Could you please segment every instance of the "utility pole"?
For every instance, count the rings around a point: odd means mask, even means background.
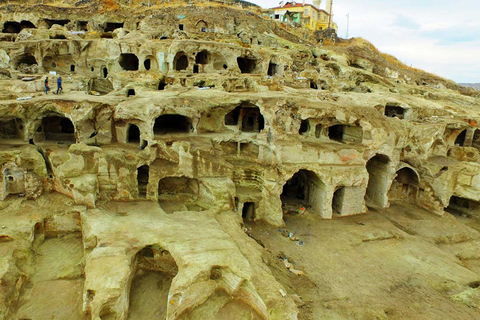
[[[346,39],[350,38],[349,37],[349,13],[346,15],[347,19],[347,26]]]
[[[332,19],[332,14],[333,0],[326,0],[330,2],[327,3],[327,8],[330,10],[327,10],[329,14],[329,18],[328,29],[332,28],[331,27]]]

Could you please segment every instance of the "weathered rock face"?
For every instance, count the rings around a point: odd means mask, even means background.
[[[476,127],[480,104],[473,91],[459,92],[457,85],[437,77],[384,65],[368,57],[368,48],[319,47],[288,32],[257,13],[228,6],[159,6],[154,9],[106,11],[104,4],[82,2],[80,8],[5,4],[0,10],[2,25],[0,56],[0,229],[0,319],[48,319],[55,313],[39,309],[50,297],[49,287],[65,293],[51,301],[52,305],[71,303],[74,309],[55,315],[60,319],[231,319],[233,313],[240,319],[297,319],[297,305],[266,266],[259,246],[242,231],[243,221],[265,222],[282,227],[284,212],[299,206],[323,219],[366,213],[367,206],[386,209],[393,200],[410,201],[442,216],[445,207],[475,215],[480,200],[479,191],[480,130]],[[148,311],[136,301],[151,294],[156,304]],[[56,237],[66,237],[64,253],[54,252]],[[56,94],[58,75],[62,76],[64,92]],[[45,94],[45,80],[48,75],[51,91]],[[148,284],[158,282],[158,290],[148,290]],[[35,258],[39,252],[49,259]]]

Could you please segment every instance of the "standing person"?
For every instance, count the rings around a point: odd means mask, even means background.
[[[59,92],[63,93],[62,80],[62,79],[60,76],[57,80],[57,93],[56,93],[58,96]]]
[[[45,82],[45,93],[48,94],[48,92],[50,89],[48,81],[48,77],[46,77]]]

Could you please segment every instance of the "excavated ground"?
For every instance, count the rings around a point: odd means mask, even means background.
[[[475,296],[480,278],[480,253],[478,249],[480,234],[480,220],[447,213],[443,216],[437,216],[412,204],[396,204],[385,210],[370,210],[368,214],[360,216],[323,220],[308,212],[302,215],[290,215],[285,218],[286,227],[281,229],[253,223],[247,224],[248,232],[264,249],[264,256],[277,280],[287,288],[289,294],[298,295],[299,319],[478,319],[480,315],[478,309],[471,309],[476,304],[470,297]],[[304,272],[304,276],[298,276],[287,270],[284,263],[285,257],[296,269]],[[294,235],[288,237],[285,230]],[[295,238],[303,242],[293,241],[290,238]]]

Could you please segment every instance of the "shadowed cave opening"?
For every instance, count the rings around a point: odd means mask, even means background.
[[[362,143],[363,137],[363,131],[362,127],[357,126],[341,125],[333,125],[328,128],[328,135],[330,139],[338,142],[347,143],[347,142],[359,144]]]
[[[256,67],[256,60],[244,57],[238,57],[237,60],[238,65],[241,71],[241,73],[253,73]]]
[[[321,180],[316,173],[311,171],[302,169],[293,175],[292,178],[285,183],[281,196],[282,206],[287,210],[298,210],[299,206],[310,208],[317,213],[321,213],[325,210],[326,194],[326,185]]]
[[[387,105],[385,108],[385,116],[390,117],[395,117],[400,119],[404,119],[405,109],[399,106],[393,105]]]
[[[122,28],[124,27],[124,23],[119,23],[107,22],[105,25],[104,32],[113,32],[115,29]]]
[[[410,199],[415,200],[417,196],[419,189],[419,178],[416,172],[412,169],[408,167],[404,167],[396,172],[396,176],[392,183],[391,187],[388,193],[388,198],[393,200],[406,199]]]
[[[252,221],[254,221],[255,217],[255,212],[256,206],[254,202],[245,202],[243,205],[242,212],[242,216],[243,220]]]
[[[258,107],[250,107],[238,106],[233,110],[225,115],[224,122],[226,126],[239,126],[239,130],[246,132],[259,132],[264,129],[265,125],[265,120]]]
[[[449,199],[449,204],[445,210],[446,211],[456,216],[470,217],[475,216],[480,218],[480,202],[456,196],[451,196],[450,201]]]
[[[163,115],[157,118],[156,119],[154,125],[154,134],[157,135],[173,134],[186,133],[190,133],[192,127],[190,119],[182,115],[172,114],[167,115]]]
[[[23,139],[23,129],[24,129],[22,120],[17,118],[11,119],[1,119],[0,117],[0,142],[2,142],[2,140],[19,139]]]
[[[127,142],[136,144],[140,143],[140,131],[138,126],[134,124],[130,124],[127,130]]]
[[[2,33],[20,33],[22,29],[29,28],[36,28],[36,27],[32,22],[25,20],[24,20],[19,23],[14,21],[8,21],[4,23]]]
[[[463,130],[457,137],[454,144],[457,146],[464,146],[466,137],[467,130]]]
[[[198,64],[200,64],[204,65],[209,63],[210,58],[210,54],[205,50],[202,51],[196,54],[195,62]]]
[[[130,53],[124,53],[120,55],[120,58],[119,63],[123,70],[130,71],[137,71],[139,68],[139,61],[138,57],[134,54]]]
[[[58,116],[49,116],[42,119],[42,124],[37,131],[39,132],[43,132],[46,141],[67,142],[71,142],[75,141],[75,128],[71,120],[67,118]]]
[[[134,259],[135,269],[130,288],[128,320],[136,320],[140,319],[145,320],[166,319],[168,303],[168,297],[172,281],[178,272],[178,267],[173,257],[170,252],[164,249],[158,244],[143,247],[136,255]]]
[[[369,177],[366,193],[366,199],[367,205],[372,204],[373,206],[384,207],[387,205],[388,198],[387,198],[389,178],[390,163],[390,159],[384,155],[378,154],[373,157],[367,162],[366,167]]]
[[[174,60],[174,69],[177,71],[187,70],[189,63],[187,55],[183,52],[178,52]]]
[[[147,189],[149,181],[149,167],[148,165],[144,165],[138,168],[137,169],[137,175],[138,193],[140,198],[145,198],[147,194]]]

